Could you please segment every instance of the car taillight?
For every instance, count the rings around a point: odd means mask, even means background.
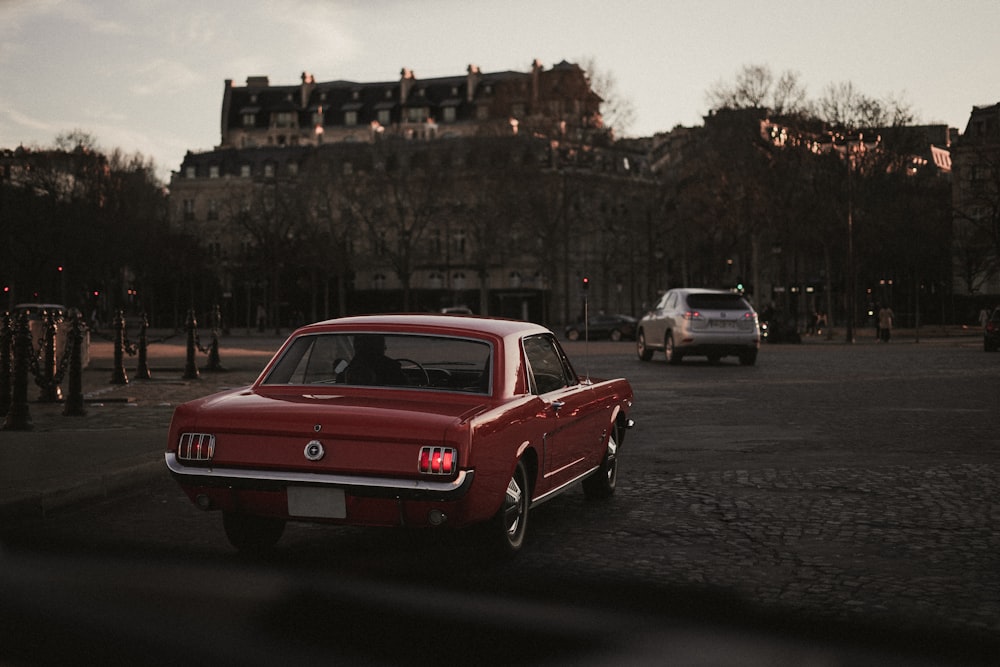
[[[212,459],[214,455],[215,445],[215,438],[212,434],[189,433],[185,433],[180,436],[177,451],[177,457],[182,460],[201,461],[207,461]]]
[[[690,320],[701,319],[702,315],[699,311],[686,311],[683,316],[685,320]]]
[[[454,448],[440,447],[421,447],[418,463],[418,471],[423,474],[434,474],[449,475],[454,473],[457,469],[458,457],[457,452]]]

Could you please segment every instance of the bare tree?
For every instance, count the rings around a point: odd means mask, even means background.
[[[828,84],[817,104],[818,117],[830,126],[853,131],[864,129],[900,126],[913,122],[913,114],[906,102],[891,96],[881,99],[868,96],[858,91],[851,82],[843,82],[836,84]]]
[[[601,70],[592,56],[580,60],[580,67],[586,72],[591,88],[603,100],[601,108],[605,126],[612,128],[617,136],[627,136],[636,119],[636,111],[632,101],[620,92],[615,74],[609,70]]]
[[[798,73],[786,70],[776,79],[774,73],[767,65],[745,65],[731,82],[720,81],[713,85],[706,94],[707,101],[711,110],[759,108],[767,108],[779,115],[792,115],[804,113],[809,110],[805,87],[801,84]]]

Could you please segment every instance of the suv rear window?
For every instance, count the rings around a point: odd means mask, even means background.
[[[688,306],[693,309],[745,310],[749,309],[744,299],[739,294],[713,293],[704,293],[702,294],[689,294],[687,297]]]

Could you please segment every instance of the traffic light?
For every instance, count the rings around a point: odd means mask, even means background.
[[[582,289],[584,292],[588,291],[589,287],[589,277],[585,276],[582,279]]]

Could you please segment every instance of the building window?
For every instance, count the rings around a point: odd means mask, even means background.
[[[357,111],[346,111],[344,114],[344,124],[348,126],[354,126],[358,124],[358,116]]]
[[[243,113],[242,116],[242,123],[243,127],[248,128],[254,127],[256,123],[256,119],[255,114],[251,113]]]
[[[296,177],[299,172],[299,163],[292,161],[287,163],[287,172],[290,177]]]
[[[423,123],[429,116],[429,111],[427,107],[412,107],[407,109],[407,117],[409,122],[414,123]]]
[[[196,166],[192,165],[188,165],[185,169],[185,177],[189,179],[194,179],[197,175],[197,171]]]
[[[183,199],[183,221],[195,221],[195,203],[193,199]]]
[[[242,164],[240,168],[240,176],[243,178],[250,178],[251,174],[251,164]]]
[[[219,219],[219,209],[218,202],[214,199],[209,201],[208,205],[207,218],[209,220],[214,221]]]
[[[275,116],[274,126],[281,128],[292,128],[297,126],[295,115],[296,116],[295,112],[277,112]]]
[[[459,256],[464,256],[466,249],[466,235],[464,230],[460,229],[455,231],[453,237],[453,251]]]
[[[445,107],[443,110],[443,122],[447,123],[451,123],[456,121],[456,107]]]
[[[345,161],[342,166],[342,172],[344,176],[349,176],[353,174],[353,162]]]
[[[383,126],[388,126],[391,122],[391,110],[387,109],[382,109],[378,111],[378,123]]]
[[[273,178],[275,175],[275,168],[274,164],[270,162],[266,162],[264,166],[264,178]]]
[[[220,174],[220,169],[218,165],[209,165],[209,178],[215,179],[219,178]]]
[[[372,279],[372,288],[378,290],[385,289],[386,283],[386,276],[383,274],[375,274]]]
[[[429,289],[442,289],[444,286],[444,276],[439,272],[432,272],[429,277]]]
[[[484,104],[479,104],[476,109],[476,114],[477,120],[483,121],[489,119],[489,111],[488,106]]]

